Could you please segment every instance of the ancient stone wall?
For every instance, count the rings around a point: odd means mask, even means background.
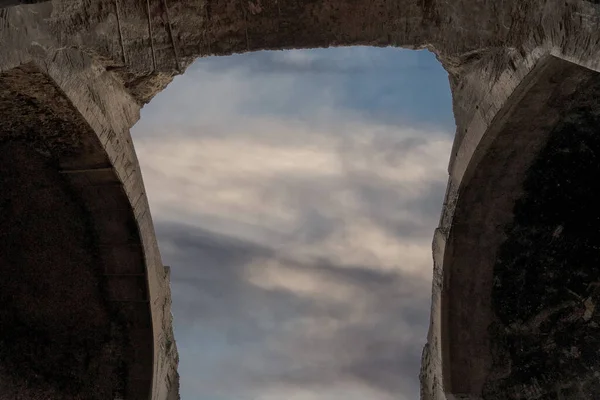
[[[449,74],[457,130],[449,168],[449,184],[439,227],[435,232],[433,245],[434,265],[432,320],[421,373],[423,398],[440,400],[452,397],[443,375],[448,336],[443,320],[447,280],[445,273],[444,258],[462,188],[473,177],[469,171],[483,158],[479,153],[501,115],[511,103],[511,96],[534,68],[550,56],[596,71],[600,71],[600,6],[597,1],[577,0],[556,1],[534,0],[526,2],[515,0],[233,0],[57,0],[28,4],[15,0],[0,0],[0,73],[30,63],[51,79],[78,111],[99,139],[126,193],[137,221],[145,257],[154,339],[152,399],[163,400],[176,385],[176,351],[172,341],[168,281],[162,267],[137,161],[128,130],[139,117],[139,108],[161,90],[197,57],[267,49],[302,48],[353,45],[392,46],[429,49],[434,52]]]

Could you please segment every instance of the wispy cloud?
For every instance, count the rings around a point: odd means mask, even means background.
[[[213,129],[225,120],[243,121],[246,116],[273,116],[306,121],[319,121],[330,120],[329,113],[332,108],[339,112],[343,110],[366,121],[415,126],[432,130],[454,128],[448,79],[441,67],[429,52],[360,47],[302,51],[274,51],[235,55],[230,57],[201,59],[191,66],[185,74],[176,78],[168,91],[160,94],[145,110],[144,130],[164,134],[175,124],[200,129]],[[343,71],[354,71],[350,74]]]
[[[175,308],[177,321],[176,334],[182,348],[181,371],[187,398],[208,398],[219,395],[236,400],[252,393],[253,399],[270,398],[276,394],[287,399],[293,393],[305,391],[307,399],[341,399],[350,387],[358,393],[369,393],[372,399],[415,398],[418,360],[427,324],[430,280],[397,271],[383,271],[357,265],[350,268],[326,262],[303,263],[277,255],[273,250],[176,225],[159,225],[159,232],[169,243],[163,255],[180,268],[188,267],[173,279],[173,290],[177,294]],[[197,263],[201,270],[191,270]]]
[[[184,399],[263,400],[414,399],[417,395],[418,361],[428,321],[431,274],[431,237],[440,212],[451,140],[448,127],[427,121],[413,125],[391,118],[375,118],[361,106],[347,106],[346,71],[393,69],[393,59],[383,53],[362,48],[324,52],[275,52],[198,62],[145,110],[134,134],[164,259],[173,267],[173,290],[177,340],[181,351],[182,394]],[[260,64],[269,74],[255,73]]]

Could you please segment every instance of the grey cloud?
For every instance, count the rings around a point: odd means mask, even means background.
[[[261,52],[225,57],[214,57],[197,60],[183,76],[178,76],[168,88],[157,96],[156,100],[145,107],[144,117],[138,125],[146,134],[161,135],[170,134],[174,125],[184,128],[187,135],[205,135],[212,131],[212,135],[231,135],[240,120],[258,116],[275,116],[308,121],[316,119],[325,110],[333,108],[343,111],[339,117],[345,120],[353,118],[384,124],[400,128],[408,123],[426,127],[423,133],[440,130],[440,118],[445,121],[449,118],[439,106],[440,101],[430,101],[432,109],[428,113],[427,119],[421,116],[424,107],[416,106],[410,101],[398,101],[399,95],[406,91],[406,97],[416,96],[420,93],[430,91],[425,87],[419,89],[408,77],[419,74],[425,77],[432,75],[439,76],[435,71],[427,72],[434,64],[421,61],[410,52],[398,50],[396,56],[390,57],[391,53],[369,48],[364,57],[357,56],[357,49],[339,49],[313,50],[310,57],[300,61],[289,57],[290,52],[277,51]],[[331,135],[344,134],[334,127],[338,121],[333,121]],[[447,130],[449,137],[452,133],[452,127]],[[388,154],[398,157],[391,149]],[[309,52],[299,52],[295,54],[309,54]],[[365,72],[361,77],[354,75]]]
[[[395,238],[411,241],[421,241],[432,236],[432,222],[437,219],[441,206],[440,193],[443,194],[443,188],[441,192],[435,184],[431,199],[421,196],[414,200],[407,199],[403,192],[409,189],[404,186],[387,182],[387,186],[381,185],[385,183],[375,177],[364,177],[354,177],[353,184],[366,214],[379,226],[383,228]],[[429,204],[435,202],[438,209],[431,213]],[[400,215],[396,215],[390,210],[398,209],[405,212]],[[410,218],[406,218],[405,214],[411,214]]]
[[[324,394],[309,399],[350,400],[329,390],[349,382],[374,388],[371,400],[417,399],[419,360],[428,325],[431,281],[421,269],[427,261],[433,230],[439,216],[446,176],[437,154],[447,150],[435,143],[450,142],[439,129],[411,129],[419,125],[402,124],[400,110],[413,100],[394,102],[391,93],[411,89],[402,82],[420,80],[403,77],[402,70],[425,69],[419,62],[398,62],[409,53],[339,50],[289,56],[281,52],[263,52],[199,61],[149,105],[134,133],[152,206],[160,247],[165,263],[172,266],[173,307],[176,334],[181,354],[182,398],[188,400],[267,400],[287,398],[269,394],[274,387],[305,389]],[[363,72],[377,79],[359,83],[358,74]],[[429,103],[419,103],[409,113],[420,107],[432,114]],[[393,88],[383,92],[383,84]]]
[[[197,227],[159,221],[155,224],[161,247],[167,249],[162,251],[165,262],[172,267],[173,307],[177,320],[176,327],[181,328],[195,321],[203,321],[209,325],[211,319],[227,318],[227,325],[242,325],[246,334],[250,336],[261,330],[247,315],[248,309],[258,305],[267,306],[273,311],[284,300],[288,303],[294,302],[294,310],[302,309],[307,310],[306,301],[283,293],[266,293],[251,286],[243,279],[243,267],[253,260],[271,258],[275,256],[271,249],[224,235],[220,235]],[[285,309],[285,314],[289,314],[289,309]],[[278,310],[276,314],[281,314],[283,310]]]
[[[436,223],[442,213],[443,200],[447,184],[447,181],[435,181],[426,183],[427,188],[422,196],[417,199],[411,200],[406,203],[407,208],[416,212],[418,216],[428,221],[435,219]],[[430,236],[434,236],[432,232]]]
[[[298,61],[287,57],[288,51],[262,51],[249,54],[238,54],[228,57],[207,60],[201,59],[191,68],[203,68],[209,71],[217,71],[221,72],[235,69],[250,74],[263,74],[270,75],[274,73],[287,73],[296,75],[305,73],[316,74],[346,74],[394,72],[409,72],[411,69],[428,70],[431,66],[415,63],[406,62],[401,71],[396,67],[390,66],[386,59],[372,50],[368,50],[370,57],[366,58],[357,57],[356,51],[350,53],[341,48],[335,49],[315,49],[311,51],[314,57],[309,60]]]
[[[426,137],[410,137],[392,140],[389,137],[381,136],[380,137],[376,137],[373,143],[373,147],[384,156],[387,162],[391,164],[395,164],[400,160],[406,157],[411,152],[415,151],[421,147],[426,146],[430,139]]]
[[[277,254],[268,248],[223,236],[216,235],[198,228],[158,221],[157,230],[161,243],[165,243],[164,260],[172,266],[173,304],[177,335],[196,323],[216,327],[241,354],[251,348],[264,347],[268,351],[256,354],[257,365],[266,360],[270,366],[255,369],[243,368],[236,364],[234,357],[219,367],[229,371],[240,379],[239,388],[234,381],[229,383],[232,397],[249,389],[248,384],[256,388],[277,384],[301,385],[318,390],[322,384],[335,385],[335,380],[349,380],[361,382],[384,393],[403,394],[409,398],[415,398],[418,392],[415,378],[418,373],[419,355],[424,342],[428,319],[429,298],[428,293],[430,282],[412,276],[358,267],[351,268],[339,266],[329,260],[318,260],[309,264],[290,259],[278,260],[287,267],[350,287],[360,287],[368,293],[368,303],[365,316],[345,324],[357,311],[354,303],[332,304],[307,298],[286,290],[266,290],[249,284],[243,275],[244,268],[255,259],[278,258]],[[313,339],[301,330],[283,333],[279,331],[283,323],[302,317],[332,319],[345,325],[334,335]],[[195,360],[188,360],[188,347],[201,346],[208,350],[212,343],[200,337],[197,343],[190,342],[196,338],[182,334],[182,339],[178,338],[183,365],[193,365]],[[194,392],[186,385],[197,380],[192,369],[181,369],[183,398],[206,398],[211,394]],[[329,349],[331,358],[325,367],[310,363],[313,358],[317,359]],[[283,334],[283,349],[271,350],[270,339]],[[299,365],[294,359],[304,356]]]
[[[341,180],[337,177],[333,178],[295,176],[288,174],[271,177],[268,182],[256,182],[257,187],[263,187],[265,197],[277,197],[284,198],[285,204],[299,213],[298,226],[288,238],[298,244],[311,244],[324,241],[330,235],[334,234],[340,225],[344,225],[344,216],[335,214],[341,210],[329,208],[327,198],[333,192],[347,188],[359,201],[360,213],[369,217],[378,226],[387,230],[393,237],[407,241],[415,241],[430,240],[433,234],[433,227],[439,218],[445,189],[445,181],[421,182],[425,188],[423,194],[414,199],[408,194],[414,188],[410,185],[391,182],[373,173],[357,173],[349,167],[344,171],[345,178]],[[398,215],[394,211],[402,211]]]

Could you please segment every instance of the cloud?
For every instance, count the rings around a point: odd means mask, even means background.
[[[348,71],[360,86],[362,71],[393,70],[393,57],[364,48],[339,50],[331,57],[323,50],[308,52],[268,52],[199,62],[143,110],[143,116],[133,132],[164,261],[171,266],[176,336],[181,354],[182,397],[186,399],[227,400],[268,400],[415,399],[418,395],[418,364],[428,325],[432,263],[431,238],[441,210],[451,139],[449,129],[430,123],[408,124],[395,117],[393,107],[381,118],[375,118],[364,105],[347,103]]]
[[[193,68],[204,68],[210,71],[222,71],[242,70],[252,74],[264,74],[270,77],[274,74],[292,74],[296,76],[303,73],[312,74],[355,74],[364,73],[399,72],[397,64],[393,62],[401,58],[402,64],[401,71],[409,71],[414,69],[431,70],[435,66],[420,62],[417,52],[408,52],[396,49],[395,60],[390,60],[391,52],[367,47],[316,49],[310,51],[300,50],[278,51],[265,51],[248,54],[237,54],[227,58],[207,59],[206,63],[199,62]]]
[[[326,262],[307,263],[279,256],[271,249],[182,225],[158,223],[157,227],[164,256],[174,267],[173,290],[177,295],[174,305],[177,338],[182,346],[181,376],[190,375],[188,380],[181,380],[189,398],[208,398],[219,395],[236,399],[253,392],[257,398],[269,398],[277,393],[287,399],[290,392],[302,391],[312,393],[314,399],[339,398],[350,386],[363,393],[371,393],[373,399],[401,398],[415,398],[418,359],[424,340],[423,331],[427,327],[430,280],[396,271],[380,271],[356,265],[352,269]],[[333,397],[323,397],[326,391],[338,394]]]
[[[175,78],[168,90],[161,93],[144,110],[144,118],[139,124],[147,136],[151,134],[167,135],[174,124],[204,131],[217,129],[225,119],[242,122],[248,116],[276,116],[304,122],[331,120],[329,112],[344,110],[349,114],[365,120],[404,126],[417,126],[429,130],[454,130],[448,77],[431,53],[424,51],[412,51],[390,48],[355,47],[288,51],[267,51],[223,57],[199,59],[182,75]]]
[[[358,120],[348,124],[343,136],[333,134],[325,127],[305,127],[282,120],[257,118],[246,122],[247,137],[217,137],[198,133],[194,136],[182,133],[159,139],[137,138],[136,143],[155,218],[184,222],[194,221],[194,225],[206,227],[216,232],[262,243],[309,257],[335,257],[344,264],[365,263],[377,257],[379,267],[395,268],[399,263],[408,268],[423,270],[430,262],[428,250],[433,227],[440,213],[450,141],[445,135],[387,126],[366,125]],[[410,147],[410,151],[400,150],[403,145]],[[418,140],[425,135],[429,140]]]

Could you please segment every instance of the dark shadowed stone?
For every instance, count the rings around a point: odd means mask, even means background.
[[[488,381],[483,398],[493,400],[510,399],[587,400],[597,399],[600,392],[600,313],[596,306],[600,300],[600,159],[600,78],[596,76],[580,84],[576,92],[564,100],[564,111],[560,121],[552,131],[545,146],[528,172],[524,185],[524,193],[514,208],[514,221],[506,232],[508,238],[499,251],[494,270],[493,308],[499,321],[492,329],[492,340],[495,350],[495,369],[505,371],[502,378]]]

